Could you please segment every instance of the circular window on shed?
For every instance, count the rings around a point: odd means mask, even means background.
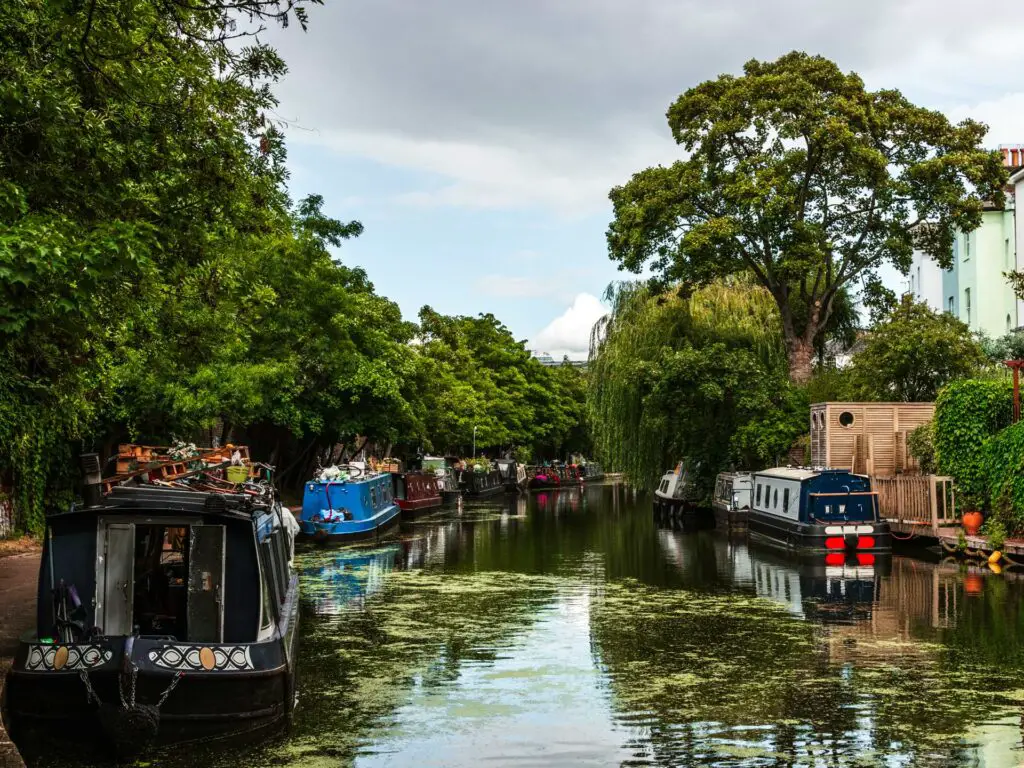
[[[841,426],[848,428],[852,426],[854,422],[854,416],[850,411],[845,411],[839,414],[839,422]]]

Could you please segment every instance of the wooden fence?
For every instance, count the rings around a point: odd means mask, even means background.
[[[958,524],[952,478],[933,475],[898,475],[886,477],[871,476],[872,489],[878,493],[880,514],[898,530],[937,536],[940,527]]]

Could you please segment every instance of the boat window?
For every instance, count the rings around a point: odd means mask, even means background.
[[[267,575],[262,565],[260,570],[262,582],[260,586],[262,595],[261,626],[262,631],[270,628],[276,619],[277,612],[274,609],[271,589],[268,583]]]
[[[225,528],[221,525],[191,526],[191,542],[188,553],[188,629],[187,636],[190,641],[207,642],[221,642],[223,635],[223,612],[224,598],[223,589],[225,558]],[[184,529],[178,529],[184,538]]]
[[[762,495],[762,484],[758,483],[756,487],[756,503],[760,506]]]
[[[783,512],[787,512],[789,504],[789,496],[790,492],[788,488],[785,488],[783,496]]]
[[[190,543],[188,526],[134,525],[134,563],[131,614],[130,623],[138,628],[141,635],[167,635],[183,640],[197,630],[203,635],[202,629],[193,625],[192,591],[193,571],[201,572],[202,567],[195,564],[195,545]],[[209,569],[213,571],[205,586],[220,585],[221,568],[210,563]],[[203,595],[201,591],[195,597],[197,602],[202,602]],[[215,630],[220,625],[215,612]],[[196,622],[201,619],[201,612],[197,610]],[[192,528],[193,534],[202,527],[197,526]],[[111,628],[105,628],[108,633],[112,633]]]
[[[273,619],[277,620],[279,613],[279,607],[283,601],[279,583],[275,573],[277,570],[271,542],[267,539],[260,543],[260,549],[264,579],[264,585],[270,592],[271,603],[273,607]]]
[[[773,501],[773,507],[776,508],[778,507],[778,488],[774,488]]]

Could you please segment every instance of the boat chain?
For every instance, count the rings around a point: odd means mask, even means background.
[[[133,663],[131,667],[131,674],[129,680],[129,695],[126,701],[123,686],[123,678],[119,678],[118,687],[122,707],[125,711],[136,708],[136,684],[138,672],[138,667]],[[101,705],[102,701],[94,689],[88,674],[87,670],[79,670],[79,676],[86,688],[87,702],[95,701],[97,705]],[[162,706],[184,676],[184,672],[179,670],[174,676],[170,683],[160,696],[156,704],[157,710]]]

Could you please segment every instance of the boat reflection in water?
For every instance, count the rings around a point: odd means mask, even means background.
[[[318,615],[338,615],[348,608],[361,606],[366,599],[382,587],[386,574],[400,564],[402,551],[398,543],[384,547],[370,549],[356,548],[317,552],[315,558],[300,558],[300,572],[303,585],[303,598],[312,603],[314,612]]]

